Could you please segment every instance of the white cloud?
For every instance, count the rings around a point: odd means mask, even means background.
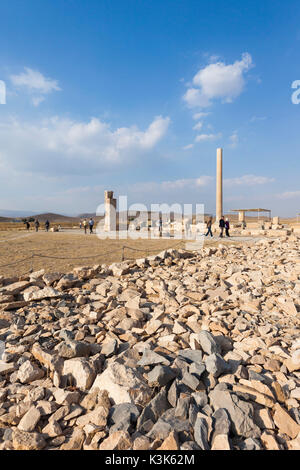
[[[248,175],[244,175],[239,177],[231,178],[224,179],[224,183],[227,187],[238,186],[250,186],[261,185],[271,183],[275,181],[275,179],[270,177],[260,176],[250,174]]]
[[[237,131],[234,131],[232,135],[229,137],[230,143],[230,147],[232,148],[236,148],[238,144],[239,140],[238,134]]]
[[[198,120],[203,118],[209,115],[211,113],[207,112],[201,112],[193,114],[193,118],[194,120]]]
[[[232,64],[227,65],[223,62],[211,63],[205,67],[199,70],[193,79],[193,86],[188,89],[183,98],[190,108],[197,107],[207,107],[211,105],[213,100],[220,99],[224,102],[231,102],[242,93],[245,85],[244,75],[252,66],[252,59],[250,54],[244,53],[240,61],[236,61]]]
[[[69,173],[92,172],[96,169],[107,168],[117,164],[123,164],[132,162],[146,152],[154,148],[159,141],[163,138],[167,131],[170,121],[169,117],[157,116],[145,131],[140,130],[137,126],[119,128],[113,131],[109,124],[93,117],[89,122],[78,122],[58,117],[51,118],[40,123],[31,123],[21,120],[13,119],[0,123],[0,139],[1,143],[0,162],[5,162],[6,166],[35,173],[48,174],[58,174],[62,172]]]
[[[194,146],[194,144],[189,144],[185,146],[184,145],[183,150],[188,150],[193,148]]]
[[[219,134],[200,134],[196,136],[195,141],[195,142],[199,142],[212,141],[220,138],[221,137],[221,133],[217,133]]]
[[[299,198],[300,196],[300,190],[295,190],[297,191],[289,191],[278,194],[277,197],[280,199],[290,199]]]
[[[267,117],[263,116],[259,117],[257,116],[253,116],[250,120],[251,124],[252,122],[263,121],[267,119]]]
[[[10,78],[14,86],[25,89],[30,93],[34,95],[32,99],[34,106],[38,106],[45,99],[44,95],[46,95],[54,91],[61,91],[61,89],[58,85],[58,81],[53,79],[47,78],[40,71],[25,67],[25,72],[21,73],[18,75],[11,75]]]
[[[203,126],[203,122],[199,121],[201,122],[196,123],[193,127],[193,130],[200,130]]]

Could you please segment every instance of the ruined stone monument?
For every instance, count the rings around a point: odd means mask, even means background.
[[[117,202],[115,198],[113,198],[113,191],[105,191],[104,193],[105,205],[105,216],[104,231],[107,232],[115,231],[116,229],[116,202]]]

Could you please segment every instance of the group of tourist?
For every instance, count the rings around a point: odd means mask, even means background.
[[[38,219],[35,219],[34,221],[35,231],[38,232],[40,227],[40,223]],[[48,232],[50,227],[50,223],[47,219],[45,222],[45,231]],[[24,223],[25,223],[27,231],[29,231],[31,226],[30,227],[30,222],[26,220]]]
[[[227,237],[230,237],[229,231],[230,227],[229,219],[227,217],[225,221],[223,216],[222,216],[219,221],[220,234],[220,238],[223,238],[224,230]],[[212,228],[212,217],[210,217],[206,223],[207,227],[207,232],[205,236],[211,235],[211,237],[213,237]]]
[[[87,223],[87,219],[84,219],[81,223],[81,220],[79,225],[80,229],[83,227],[85,235],[87,232],[88,225],[89,227],[90,234],[93,234],[94,221],[92,217],[91,217]]]

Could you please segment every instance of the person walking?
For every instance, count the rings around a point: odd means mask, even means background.
[[[93,231],[94,221],[91,217],[89,221],[90,234],[93,234]]]
[[[40,225],[40,224],[37,218],[34,223],[35,225],[35,229],[37,233]]]
[[[83,223],[84,232],[86,235],[87,231],[87,220],[85,219],[84,218]]]
[[[208,236],[210,234],[212,238],[213,236],[212,231],[211,226],[212,228],[212,218],[210,217],[207,222],[206,224],[207,226],[207,232],[205,236]]]
[[[230,237],[229,233],[230,225],[229,220],[230,219],[226,218],[225,225],[225,229],[226,237]]]
[[[50,224],[48,220],[46,220],[45,225],[46,232],[50,231],[49,230]]]
[[[223,234],[225,226],[225,223],[223,215],[220,219],[219,223],[220,233],[220,238],[223,238]]]

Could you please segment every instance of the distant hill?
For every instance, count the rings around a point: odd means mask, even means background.
[[[45,222],[47,219],[50,223],[69,222],[78,222],[79,218],[80,217],[71,217],[59,214],[51,213],[45,213],[41,214],[36,214],[32,216],[28,216],[39,220],[39,222]]]

